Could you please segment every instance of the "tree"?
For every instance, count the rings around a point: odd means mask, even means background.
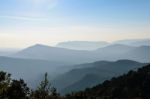
[[[1,71],[0,74],[0,99],[4,99],[7,98],[7,91],[9,87],[11,79],[11,77],[10,79],[11,75],[6,73],[6,72]]]
[[[24,80],[20,79],[19,81],[17,80],[13,80],[12,83],[11,83],[9,88],[8,89],[7,94],[9,98],[10,99],[26,99],[28,94],[29,94],[29,87],[28,89],[27,84],[25,84]]]
[[[9,74],[5,72],[1,71],[0,74],[0,99],[26,99],[28,94],[29,94],[29,89],[25,83],[24,80],[20,79],[19,81],[17,80],[12,80],[11,78],[11,74]]]
[[[48,79],[48,75],[49,74],[45,73],[44,78],[43,82],[42,80],[41,82],[37,89],[38,90],[32,91],[31,96],[32,99],[56,99],[58,98],[54,98],[52,97],[58,96],[57,91],[54,87],[51,87],[51,85]]]

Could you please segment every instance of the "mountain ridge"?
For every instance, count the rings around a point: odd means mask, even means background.
[[[123,75],[117,77],[113,77],[111,80],[107,80],[105,81],[101,84],[99,84],[91,88],[87,88],[86,90],[74,93],[70,96],[75,97],[76,97],[84,99],[94,99],[98,98],[110,99],[149,99],[150,95],[149,93],[150,91],[150,84],[149,86],[150,80],[150,63],[149,65],[145,65],[144,67],[137,69],[139,70],[134,71],[130,71],[127,73]]]
[[[144,46],[136,47],[125,45],[117,44],[113,44],[115,45],[111,45],[92,51],[78,50],[74,50],[70,49],[62,48],[39,45],[32,46],[21,51],[11,56],[14,57],[21,58],[38,59],[54,61],[69,62],[73,64],[79,64],[83,63],[92,62],[100,60],[115,61],[115,60],[126,59],[133,60],[141,62],[149,62],[150,60],[150,58],[147,58],[150,56],[149,54],[145,54],[149,51],[150,51],[150,47],[148,46]],[[142,59],[137,58],[138,56],[139,58],[142,54]],[[134,53],[137,52],[139,53]]]
[[[67,72],[62,75],[57,77],[57,78],[52,81],[52,84],[63,94],[76,90],[83,90],[79,88],[80,89],[74,89],[72,85],[76,86],[78,85],[80,80],[83,81],[82,78],[84,78],[86,75],[91,74],[91,75],[93,74],[97,76],[97,77],[101,77],[98,79],[94,79],[96,80],[92,82],[100,81],[99,82],[99,83],[103,81],[111,78],[112,77],[128,72],[130,70],[137,69],[137,68],[142,66],[146,64],[142,63],[140,63],[135,61],[127,60],[119,60],[121,61],[109,62],[108,60],[108,64],[104,64],[103,60],[101,65],[101,61],[88,64],[91,66],[87,66],[87,64],[85,64],[85,67],[83,63],[81,67],[82,68],[79,68],[73,69]],[[89,84],[94,86],[95,83],[90,82],[92,83],[91,84]],[[69,88],[73,88],[71,89],[69,91]],[[66,88],[68,91],[68,92],[65,90]],[[78,82],[78,84],[75,83]],[[88,85],[84,85],[87,86],[88,86]],[[82,83],[81,81],[80,83]]]

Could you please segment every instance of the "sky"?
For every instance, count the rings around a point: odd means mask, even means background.
[[[150,38],[150,0],[0,0],[0,48],[24,48],[31,45],[38,44],[54,45],[59,42],[66,41],[75,41],[73,40],[80,41],[109,41],[109,42],[117,40],[126,39],[139,39]]]

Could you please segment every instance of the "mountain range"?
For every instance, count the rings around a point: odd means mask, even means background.
[[[121,40],[113,42],[115,44],[122,44],[132,46],[150,46],[150,39],[131,39],[127,40]]]
[[[97,61],[102,60],[114,61],[122,59],[128,59],[141,62],[148,62],[150,61],[150,57],[149,53],[150,49],[150,46],[144,46],[136,47],[125,45],[119,44],[115,44],[111,45],[91,51],[79,50],[73,50],[64,48],[52,47],[38,44],[27,48],[16,53],[11,56],[12,57],[18,58],[35,59],[40,59],[44,60],[57,61],[64,62],[72,64],[79,64],[84,63]]]
[[[111,45],[118,44],[132,46],[136,47],[145,46],[150,46],[150,39],[129,39],[127,40],[120,40],[112,42],[100,41],[73,41],[61,42],[56,45],[56,47],[71,49],[78,50],[97,50],[97,49]]]
[[[89,56],[88,55],[89,51],[84,51],[72,50],[63,48],[53,47],[39,44],[35,44],[37,45],[34,45],[25,49],[22,50],[18,52],[11,56],[14,57],[20,58],[33,59],[40,59],[44,60],[57,61],[63,62],[70,63],[74,64],[79,62],[79,61],[84,63],[85,62],[89,61],[84,58]]]
[[[73,69],[56,78],[55,79],[52,83],[60,92],[60,93],[65,94],[71,92],[82,90],[88,87],[91,87],[104,81],[105,80],[107,80],[113,77],[115,77],[119,75],[123,74],[129,71],[130,70],[134,70],[145,65],[144,63],[134,62],[136,61],[125,60],[121,60],[113,62],[107,61],[100,61],[92,63],[86,64],[82,64],[74,67],[79,67],[75,69]]]
[[[67,48],[67,49],[82,50],[95,50],[99,48],[105,47],[105,46],[109,45],[109,43],[104,41],[96,41],[98,42],[94,41],[96,42],[92,41],[69,41],[67,42],[62,42],[57,44],[56,47]]]
[[[36,81],[37,83],[41,80],[42,76],[45,72],[48,72],[50,80],[51,80],[53,85],[58,89],[61,94],[65,94],[72,91],[77,91],[82,90],[88,87],[91,87],[102,82],[103,81],[127,72],[127,71],[135,69],[144,65],[148,63],[150,63],[150,51],[149,40],[147,39],[145,40],[129,40],[119,41],[111,43],[103,42],[88,42],[84,41],[84,42],[79,41],[65,42],[59,44],[55,47],[44,45],[38,44],[31,46],[19,51],[11,53],[12,54],[0,54],[0,69],[6,71],[11,72],[9,73],[13,74],[14,78],[23,78],[27,81],[29,86],[36,87],[35,83],[33,86],[32,82]]]

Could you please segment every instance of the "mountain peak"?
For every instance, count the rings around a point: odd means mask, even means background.
[[[104,47],[108,45],[110,43],[103,41],[68,41],[66,42],[62,42],[57,44],[56,47],[66,48],[70,49],[79,50],[96,50],[96,49]]]
[[[46,45],[41,44],[36,44],[30,47],[51,47]]]
[[[136,61],[125,59],[120,60],[116,61],[116,63],[139,63]]]

